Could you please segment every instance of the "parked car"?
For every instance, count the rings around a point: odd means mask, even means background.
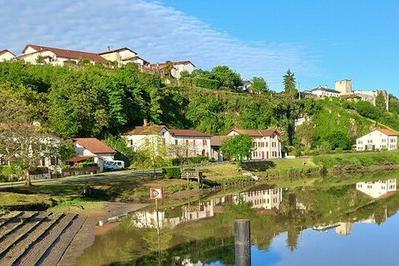
[[[116,160],[112,160],[114,161],[106,161],[104,164],[104,170],[120,170],[125,168],[125,164],[124,161]]]

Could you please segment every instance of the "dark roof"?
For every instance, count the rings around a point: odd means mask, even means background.
[[[98,54],[101,55],[115,52],[119,52],[125,50],[127,50],[133,53],[138,54],[138,53],[134,51],[127,47],[121,47],[123,48],[112,49],[114,50],[105,51]]]
[[[333,93],[337,93],[339,94],[340,92],[333,89],[331,89],[324,87],[317,87],[319,88],[315,88],[311,90],[311,92],[313,91],[320,90]]]
[[[198,130],[188,129],[170,129],[169,131],[171,135],[175,136],[179,136],[196,137],[211,137],[211,135],[197,131]]]
[[[7,52],[11,53],[14,57],[16,55],[9,50],[7,49],[3,49],[5,50],[0,50],[0,55],[1,55]]]
[[[133,129],[126,133],[126,135],[153,135],[160,134],[162,130],[163,129],[167,129],[166,126],[162,125],[151,125],[147,126],[137,126]]]
[[[227,136],[223,135],[225,136],[212,136],[211,139],[211,146],[221,146],[221,143],[226,139],[230,137],[231,136]]]
[[[71,158],[70,158],[65,161],[69,162],[76,163],[85,161],[90,159],[94,157],[90,156],[76,156]]]
[[[169,63],[173,64],[171,65],[184,64],[191,64],[195,67],[196,67],[191,61],[187,60],[183,60],[181,61],[170,61],[159,63],[151,64],[151,66],[160,66],[160,67],[168,64]]]
[[[73,138],[73,141],[77,143],[94,154],[101,154],[116,153],[116,151],[101,141],[96,138]]]
[[[87,59],[87,60],[101,63],[105,63],[108,62],[108,61],[99,55],[94,53],[72,50],[65,49],[59,48],[49,47],[37,45],[27,44],[23,50],[23,54],[25,52],[28,47],[32,47],[34,49],[38,52],[45,51],[50,51],[57,55],[59,57],[71,59]]]
[[[254,137],[261,137],[272,136],[273,134],[280,135],[280,133],[275,129],[254,130],[252,129],[233,129],[229,132],[236,132],[239,134],[248,135]]]

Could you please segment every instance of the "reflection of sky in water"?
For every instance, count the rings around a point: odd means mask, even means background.
[[[329,265],[333,266],[356,265],[398,265],[397,257],[399,238],[399,214],[396,214],[381,225],[373,224],[353,224],[352,234],[347,236],[338,235],[333,228],[325,232],[320,232],[310,229],[303,231],[298,241],[297,249],[292,252],[288,249],[286,241],[287,237],[286,233],[281,234],[276,237],[267,251],[259,250],[252,246],[252,265]]]

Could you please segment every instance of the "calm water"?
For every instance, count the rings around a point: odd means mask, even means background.
[[[109,225],[98,230],[94,245],[85,251],[79,261],[80,265],[228,265],[234,265],[234,221],[238,218],[247,218],[251,220],[252,265],[398,265],[397,253],[399,249],[399,197],[396,191],[396,178],[383,181],[368,182],[325,188],[304,188],[290,189],[262,186],[257,186],[228,193],[212,195],[204,199],[194,199],[179,206],[160,208],[158,214],[159,234],[157,228],[156,210],[152,208],[139,211],[125,218],[118,224]]]

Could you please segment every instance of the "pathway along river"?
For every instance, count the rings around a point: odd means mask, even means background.
[[[156,211],[152,208],[143,209],[126,217],[118,224],[108,225],[110,228],[98,228],[94,244],[77,260],[79,265],[203,265],[234,265],[234,221],[238,218],[249,218],[251,223],[252,265],[399,265],[397,255],[399,239],[399,193],[396,193],[396,178],[374,182],[362,182],[341,186],[286,189],[266,186],[257,186],[222,195],[218,193],[205,199],[189,201],[177,207],[161,208],[159,212],[159,234],[157,228]]]

